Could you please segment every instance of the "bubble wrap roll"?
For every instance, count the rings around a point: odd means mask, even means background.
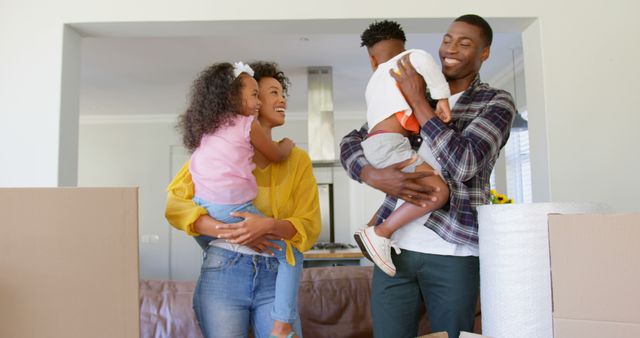
[[[528,204],[490,205],[478,207],[482,326],[483,334],[496,338],[553,338],[551,285],[548,234],[548,214],[553,213],[565,214],[606,213],[610,211],[606,205],[591,203],[534,203]]]

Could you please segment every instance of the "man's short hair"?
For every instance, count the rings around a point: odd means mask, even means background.
[[[464,22],[468,24],[473,25],[480,28],[486,47],[490,47],[492,43],[493,36],[493,32],[491,27],[487,21],[481,17],[477,15],[473,14],[466,14],[468,15],[463,15],[455,19],[454,22]]]
[[[361,35],[361,46],[365,46],[369,48],[381,41],[394,39],[397,40],[401,40],[402,42],[406,42],[405,34],[401,26],[395,21],[384,20],[372,23]]]

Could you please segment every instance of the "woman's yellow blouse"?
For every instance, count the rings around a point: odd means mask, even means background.
[[[287,262],[295,264],[290,245],[294,246],[301,252],[307,251],[317,241],[321,228],[320,211],[317,187],[309,156],[301,149],[296,147],[291,152],[287,160],[280,163],[273,163],[263,169],[257,168],[253,172],[257,180],[258,192],[253,205],[266,216],[291,222],[298,232],[291,240],[286,240],[287,246]],[[192,236],[200,235],[194,231],[193,224],[201,215],[206,215],[207,211],[193,202],[194,184],[186,162],[167,188],[167,199],[165,215],[169,223],[176,228],[183,231]]]

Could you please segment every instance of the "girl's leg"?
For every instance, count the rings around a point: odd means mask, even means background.
[[[257,338],[267,338],[271,335],[274,324],[272,314],[274,307],[274,296],[276,293],[276,280],[278,273],[279,264],[276,258],[269,257],[256,256],[260,263],[256,267],[256,281],[254,295],[252,302],[254,304],[251,316],[254,335]],[[293,330],[297,335],[302,338],[300,321],[297,311],[295,319],[292,324]]]
[[[283,250],[275,252],[275,256],[278,261],[278,271],[276,280],[275,299],[274,305],[270,316],[275,320],[274,327],[272,331],[274,335],[282,335],[291,332],[292,328],[292,324],[298,316],[297,303],[299,285],[303,267],[303,254],[296,249],[292,247],[293,254],[295,261],[294,267],[286,261],[286,245],[284,241],[275,241],[273,242],[283,248]],[[296,332],[299,336],[301,332]]]
[[[253,272],[250,263],[251,256],[244,255],[212,246],[205,252],[201,273],[194,292],[193,305],[198,323],[205,338],[231,337],[236,338],[247,338],[250,315],[250,301],[253,276]]]

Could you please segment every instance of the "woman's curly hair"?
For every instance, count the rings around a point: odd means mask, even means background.
[[[254,71],[254,78],[259,82],[263,78],[274,78],[282,85],[285,96],[288,92],[288,89],[290,82],[283,72],[275,62],[259,61],[252,62],[250,66]]]
[[[369,48],[381,41],[394,39],[406,42],[406,36],[400,24],[394,21],[386,20],[371,23],[368,27],[361,35],[361,47],[365,46]]]
[[[240,96],[241,84],[240,77],[236,78],[233,71],[233,65],[229,63],[218,63],[212,65],[201,72],[192,85],[188,108],[179,118],[178,128],[182,134],[183,145],[191,151],[195,150],[199,145],[203,136],[208,133],[212,133],[222,126],[228,125],[237,114],[241,101]]]

